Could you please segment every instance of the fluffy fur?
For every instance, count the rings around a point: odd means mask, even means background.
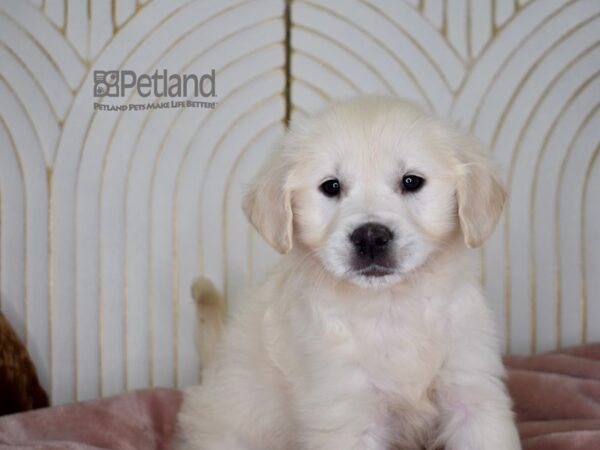
[[[493,230],[503,207],[504,192],[492,164],[471,137],[402,100],[368,97],[340,103],[291,130],[249,190],[243,204],[246,215],[268,243],[285,255],[265,282],[250,292],[241,311],[228,323],[204,372],[204,382],[187,392],[179,418],[181,450],[374,450],[435,448],[442,445],[448,450],[516,450],[521,448],[513,420],[510,401],[501,380],[503,371],[493,319],[474,278],[464,264],[465,248],[481,245]],[[390,250],[394,269],[379,277],[354,270],[351,263],[354,248],[348,236],[359,225],[369,222],[382,223],[394,233]],[[402,192],[401,181],[407,173],[425,178],[425,186],[418,192]],[[322,182],[331,177],[341,180],[342,194],[330,199],[318,189]]]

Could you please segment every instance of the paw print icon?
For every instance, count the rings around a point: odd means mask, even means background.
[[[94,71],[94,96],[97,97],[115,97],[119,95],[119,88],[118,83],[119,79],[118,75],[118,71]]]

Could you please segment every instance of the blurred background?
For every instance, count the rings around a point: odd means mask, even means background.
[[[235,309],[242,286],[261,279],[278,258],[249,226],[239,209],[242,190],[269,154],[288,121],[320,109],[332,99],[373,92],[408,97],[472,130],[489,147],[505,170],[510,201],[491,241],[474,255],[491,304],[496,313],[505,352],[532,353],[600,339],[600,165],[597,158],[600,140],[600,0],[255,0],[90,0],[0,0],[0,308],[26,345],[53,404],[100,397],[147,386],[184,386],[197,382],[197,361],[193,345],[194,317],[189,285],[197,273],[207,275],[222,289]],[[93,70],[125,70],[149,74],[158,71],[202,74],[216,69],[216,109],[175,108],[147,111],[95,111],[93,92]],[[121,104],[164,101],[130,95]]]

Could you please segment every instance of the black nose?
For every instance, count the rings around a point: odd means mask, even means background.
[[[359,255],[373,259],[385,252],[393,238],[393,234],[390,229],[383,225],[376,223],[366,223],[355,229],[350,236],[350,239],[354,246],[356,251]]]

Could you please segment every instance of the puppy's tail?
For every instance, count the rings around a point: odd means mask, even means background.
[[[214,355],[217,344],[222,334],[225,323],[226,315],[226,304],[224,299],[209,279],[201,277],[194,279],[191,291],[196,305],[197,326],[196,329],[196,345],[200,360],[200,368],[205,367]]]

